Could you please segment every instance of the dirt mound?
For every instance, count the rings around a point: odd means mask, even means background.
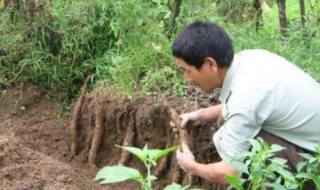
[[[61,189],[100,189],[99,185],[94,185],[90,179],[82,175],[80,170],[46,155],[38,151],[25,147],[23,142],[18,137],[14,136],[10,137],[6,136],[0,136],[0,147],[1,153],[0,157],[1,163],[1,171],[0,175],[1,181],[1,189],[15,189],[19,190],[24,189],[50,189],[54,190]]]
[[[91,180],[94,175],[94,171],[86,170],[83,164],[73,165],[70,161],[69,147],[70,141],[67,123],[67,119],[58,117],[59,110],[45,92],[31,85],[24,85],[15,88],[9,91],[1,91],[0,110],[0,189],[9,190],[54,189],[100,189],[102,188]]]
[[[79,111],[79,117],[75,123],[77,145],[73,155],[70,149],[72,142],[70,131],[71,119],[62,117],[56,103],[48,96],[46,92],[30,85],[24,85],[8,91],[1,91],[0,111],[0,189],[109,189],[140,189],[139,184],[131,182],[102,186],[92,180],[97,171],[104,166],[120,164],[135,168],[145,174],[145,166],[134,157],[124,152],[114,145],[132,146],[141,148],[146,144],[151,148],[162,149],[177,144],[174,134],[170,129],[169,124],[170,118],[168,110],[158,98],[138,98],[131,100],[126,100],[115,98],[114,93],[91,92],[85,94]],[[220,159],[212,145],[212,135],[214,131],[214,127],[202,124],[190,133],[191,150],[195,153],[196,160],[205,164]],[[174,156],[171,154],[166,157],[166,161],[160,166],[153,168],[152,172],[156,173],[158,179],[154,183],[155,189],[160,189],[174,181],[186,185],[190,183],[189,179],[182,171],[177,169]],[[179,113],[196,108],[195,103],[199,106],[209,106],[208,97],[198,97],[192,99],[187,109],[184,108],[188,100],[168,98],[170,103]],[[193,187],[200,187],[204,189],[215,189],[224,188],[195,177],[191,181]],[[179,171],[179,178],[173,180],[173,176]]]

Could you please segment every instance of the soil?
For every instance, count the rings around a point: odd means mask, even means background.
[[[61,111],[61,103],[50,97],[46,91],[32,85],[21,85],[12,89],[0,91],[0,189],[9,190],[94,190],[141,189],[137,182],[125,182],[109,185],[100,185],[97,181],[93,181],[94,176],[102,167],[120,164],[136,168],[146,176],[146,170],[143,164],[136,158],[130,154],[124,153],[116,145],[132,146],[142,148],[147,144],[149,149],[161,149],[179,144],[170,126],[170,116],[161,99],[155,96],[147,98],[138,97],[130,100],[120,98],[113,92],[101,92],[95,91],[85,93],[79,112],[79,118],[65,117]],[[205,189],[224,189],[225,187],[210,183],[194,176],[190,181],[184,171],[175,169],[177,164],[173,153],[170,153],[162,168],[153,167],[152,172],[157,172],[158,179],[153,182],[154,189],[162,189],[173,181],[174,175],[180,174],[178,178],[174,179],[177,183]],[[216,128],[214,124],[201,124],[190,131],[189,140],[190,148],[194,154],[197,161],[204,163],[214,162],[220,159],[212,143],[212,135]],[[216,103],[215,98],[210,98],[206,95],[199,93],[190,97],[190,99],[166,97],[170,104],[178,113],[187,112],[196,108],[205,107]],[[77,144],[74,154],[70,148],[73,142],[72,135],[76,136]],[[76,131],[71,133],[70,122],[75,122]]]

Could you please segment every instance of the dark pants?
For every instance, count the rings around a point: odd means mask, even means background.
[[[271,134],[265,131],[261,130],[262,131],[258,133],[257,137],[261,137],[264,141],[271,145],[272,144],[277,144],[282,146],[286,148],[285,149],[281,151],[275,153],[274,157],[278,157],[287,160],[287,163],[289,167],[289,170],[294,174],[297,172],[296,167],[299,162],[301,162],[305,161],[303,157],[302,157],[297,153],[302,153],[315,154],[315,153],[304,149],[304,148],[299,147],[281,138]],[[308,181],[304,183],[303,190],[314,190],[316,189],[315,185],[312,181]]]

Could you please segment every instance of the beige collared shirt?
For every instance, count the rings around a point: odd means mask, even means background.
[[[219,98],[222,104],[222,113],[225,123],[213,136],[213,140],[220,157],[232,164],[231,159],[238,154],[248,151],[250,147],[248,139],[255,137],[261,129],[280,137],[294,144],[311,151],[315,151],[320,134],[320,85],[311,77],[302,70],[282,57],[271,53],[265,50],[245,50],[235,55],[234,61],[227,72]]]

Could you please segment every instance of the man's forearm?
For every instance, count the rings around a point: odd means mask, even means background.
[[[224,161],[219,161],[221,162],[218,162],[210,164],[203,164],[195,162],[189,169],[188,167],[189,173],[190,171],[192,175],[195,175],[203,178],[211,182],[217,183],[220,184],[228,184],[228,182],[226,176],[228,174],[233,175],[237,175],[237,170],[236,170],[228,163]]]
[[[198,110],[199,118],[200,121],[204,121],[208,122],[215,121],[217,120],[221,113],[222,106],[220,103],[219,105],[211,106],[207,108],[203,108]]]

